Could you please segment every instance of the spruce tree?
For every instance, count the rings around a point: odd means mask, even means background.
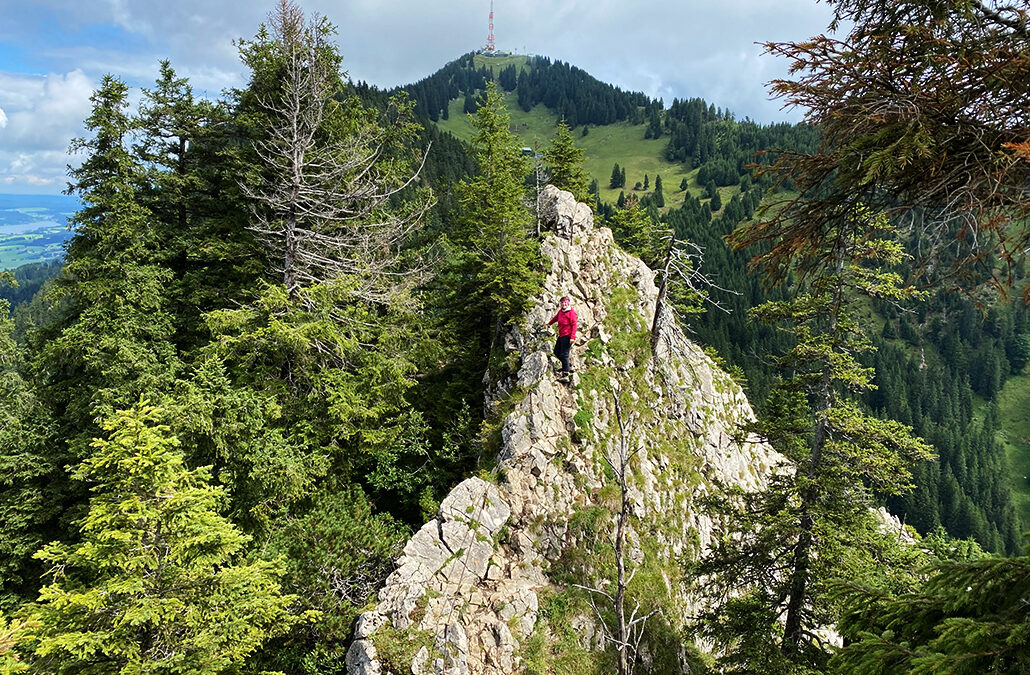
[[[263,250],[246,228],[248,209],[242,199],[237,179],[253,168],[240,160],[241,139],[246,136],[245,125],[232,118],[226,105],[196,98],[188,79],[178,76],[168,61],[163,61],[154,88],[144,90],[140,106],[138,140],[132,151],[145,168],[147,181],[138,198],[152,215],[160,247],[160,258],[173,274],[169,295],[175,327],[175,343],[185,352],[204,341],[202,313],[241,302],[256,281],[265,262]]]
[[[341,56],[328,39],[334,29],[323,20],[307,20],[298,6],[284,0],[254,41],[241,43],[241,56],[252,72],[249,88],[235,93],[252,133],[251,170],[240,178],[251,205],[252,227],[267,250],[266,278],[245,306],[206,313],[205,325],[215,338],[202,351],[193,379],[178,386],[175,404],[186,413],[178,431],[209,460],[226,465],[237,518],[255,531],[271,527],[275,519],[289,516],[329,474],[344,482],[360,481],[370,490],[404,492],[409,507],[426,478],[413,479],[414,457],[425,453],[425,423],[406,398],[427,340],[413,288],[424,269],[406,247],[423,223],[429,195],[416,191],[398,194],[416,180],[418,154],[411,147],[416,130],[408,103],[395,99],[386,104],[389,121],[379,122],[379,112],[342,93]]]
[[[1025,605],[1030,592],[1030,557],[990,558],[941,562],[931,568],[926,583],[905,592],[887,593],[860,583],[847,584],[842,592],[845,609],[839,628],[850,637],[842,650],[831,662],[833,672],[844,674],[889,672],[1020,673],[1030,670],[1029,640],[1030,618]]]
[[[0,673],[12,675],[29,671],[30,667],[19,652],[18,646],[21,644],[27,647],[32,638],[31,632],[34,627],[33,623],[17,619],[13,619],[9,621],[0,614]]]
[[[631,195],[623,199],[624,205],[617,210],[607,224],[611,229],[616,242],[625,250],[641,258],[646,263],[651,266],[655,265],[663,249],[660,233],[657,224],[640,205],[635,196]]]
[[[477,169],[476,176],[458,185],[462,224],[456,239],[461,246],[461,265],[467,275],[462,295],[464,308],[489,322],[489,343],[493,345],[505,325],[523,313],[529,300],[539,287],[541,276],[536,262],[538,255],[536,243],[529,236],[530,215],[526,205],[524,182],[530,168],[520,149],[518,138],[510,131],[510,119],[496,85],[488,84],[483,104],[472,118],[475,135],[473,140]]]
[[[24,354],[12,335],[14,321],[9,315],[9,303],[0,299],[0,511],[4,514],[0,521],[0,613],[6,612],[33,598],[38,587],[38,577],[42,569],[31,557],[47,540],[57,535],[56,522],[60,516],[61,492],[64,477],[63,454],[55,452],[48,441],[53,433],[49,413],[36,396],[25,374]],[[0,273],[0,284],[4,283],[4,273]]]
[[[931,457],[931,448],[902,423],[875,418],[862,409],[853,394],[872,389],[872,369],[862,366],[858,357],[872,348],[854,309],[864,294],[898,301],[918,295],[892,269],[905,258],[901,244],[892,238],[883,221],[868,222],[862,212],[824,221],[824,229],[803,256],[779,262],[807,272],[808,285],[791,300],[766,302],[752,312],[757,319],[790,326],[797,344],[779,360],[786,374],[756,429],[794,465],[777,469],[767,489],[735,494],[722,504],[724,513],[745,536],[725,536],[696,570],[717,580],[707,589],[717,597],[731,588],[748,588],[742,596],[723,595],[701,629],[727,649],[726,662],[771,672],[789,672],[797,666],[821,668],[830,655],[809,637],[822,626],[837,622],[839,608],[827,590],[832,578],[853,576],[886,587],[906,574],[903,550],[888,554],[898,560],[885,565],[887,540],[870,515],[877,495],[902,493],[911,487],[911,464]],[[736,232],[734,242],[739,246],[757,226],[746,226]],[[766,258],[784,254],[773,246]]]
[[[306,19],[298,6],[285,0],[269,18],[272,29],[241,45],[241,56],[252,73],[250,90],[239,93],[240,102],[251,107],[258,118],[253,152],[256,172],[241,177],[241,186],[251,202],[253,216],[250,227],[268,247],[271,260],[294,302],[300,302],[302,287],[333,281],[342,275],[364,279],[357,292],[364,299],[389,305],[395,292],[408,289],[411,277],[398,270],[399,250],[420,225],[429,206],[429,196],[421,193],[410,199],[398,199],[398,193],[416,180],[418,169],[410,166],[420,153],[406,152],[419,129],[405,96],[390,99],[386,122],[381,124],[378,111],[362,104],[355,96],[343,96],[342,57],[329,39],[335,29],[323,18]]]
[[[49,566],[48,583],[40,592],[35,660],[41,671],[59,673],[221,673],[236,668],[269,637],[285,632],[296,620],[287,609],[296,598],[281,594],[278,581],[281,571],[279,563],[243,561],[249,539],[218,513],[225,492],[211,485],[210,468],[188,469],[168,427],[161,423],[164,412],[142,402],[131,410],[115,412],[103,425],[107,438],[94,440],[92,455],[75,470],[75,478],[92,484],[88,513],[79,522],[81,541],[75,544],[51,543],[36,555]]]
[[[577,201],[588,202],[588,176],[583,168],[584,152],[576,146],[571,131],[563,120],[558,125],[550,145],[543,153],[544,162],[549,174],[549,182],[561,189],[572,192]]]
[[[56,309],[48,323],[36,334],[34,368],[42,399],[53,407],[62,437],[70,440],[78,458],[88,455],[88,441],[96,432],[94,419],[130,405],[140,394],[168,391],[181,366],[173,343],[174,327],[167,295],[173,275],[163,262],[164,252],[153,214],[142,204],[141,191],[146,182],[145,165],[131,154],[128,144],[139,124],[128,112],[128,87],[118,79],[106,75],[92,98],[93,108],[85,126],[92,136],[73,141],[73,148],[86,154],[81,166],[72,170],[68,191],[78,196],[83,206],[70,220],[76,231],[69,241],[63,273],[46,298]]]
[[[615,163],[612,171],[609,186],[612,190],[624,186],[624,179],[618,163]]]

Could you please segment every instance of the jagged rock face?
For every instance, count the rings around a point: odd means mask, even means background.
[[[360,617],[347,661],[349,673],[368,675],[384,673],[504,675],[523,672],[522,647],[538,627],[539,591],[555,587],[547,572],[570,548],[592,545],[570,524],[574,516],[597,502],[606,482],[603,457],[612,451],[614,420],[613,390],[626,395],[648,413],[631,438],[639,448],[630,494],[635,526],[629,536],[631,560],[639,563],[649,555],[670,562],[709,545],[713,524],[695,508],[695,500],[713,480],[754,488],[762,484],[778,458],[766,445],[738,439],[740,424],[753,416],[741,389],[674,326],[664,330],[653,357],[634,363],[618,345],[627,334],[639,335],[651,327],[657,293],[653,272],[639,260],[618,249],[608,228],[594,228],[590,208],[549,185],[540,196],[540,214],[553,233],[544,240],[540,250],[548,268],[544,289],[521,328],[508,334],[504,348],[519,355],[519,368],[498,391],[507,391],[506,400],[493,402],[512,408],[502,423],[497,485],[475,477],[460,483],[442,503],[439,515],[412,536],[380,594],[377,606]],[[553,338],[543,330],[563,295],[570,295],[579,317],[580,333],[573,347],[573,365],[579,370],[570,386],[554,380]],[[684,619],[695,609],[685,588],[666,577],[667,591]],[[588,649],[603,646],[593,616],[582,616],[575,625]],[[415,651],[410,663],[398,656]]]

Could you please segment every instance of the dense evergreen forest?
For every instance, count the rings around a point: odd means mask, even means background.
[[[582,124],[605,125],[620,121],[640,122],[646,112],[656,104],[641,93],[631,93],[601,82],[579,68],[541,56],[527,58],[524,69],[509,65],[495,72],[487,66],[475,67],[474,54],[469,53],[448,64],[432,75],[414,84],[403,87],[417,104],[419,111],[433,122],[448,113],[448,102],[464,96],[464,113],[475,112],[477,93],[482,91],[488,81],[496,81],[503,91],[516,92],[519,106],[528,111],[537,104],[542,104],[554,111],[572,127]]]
[[[404,544],[457,480],[490,467],[499,411],[483,409],[484,390],[511,366],[498,357],[503,332],[522,316],[541,282],[532,207],[536,177],[503,106],[506,91],[527,111],[542,103],[562,121],[539,167],[552,182],[590,203],[621,246],[652,266],[686,328],[742,383],[760,415],[754,428],[799,468],[752,495],[712,496],[708,508],[745,528],[747,535],[713,543],[711,556],[682,563],[723,593],[680,644],[700,635],[725,650],[705,663],[715,672],[824,672],[1021,672],[1025,667],[1026,558],[1001,447],[995,398],[1006,380],[1030,362],[1030,318],[1021,300],[948,285],[947,279],[989,260],[992,274],[1011,262],[1009,286],[1022,284],[1022,257],[972,248],[952,217],[940,228],[956,241],[935,252],[903,216],[940,204],[941,194],[919,191],[932,171],[886,162],[856,174],[851,149],[877,147],[898,128],[838,107],[817,82],[780,92],[815,110],[809,124],[757,124],[699,99],[659,101],[600,82],[574,66],[540,56],[493,71],[466,54],[420,82],[388,92],[346,79],[331,27],[284,1],[254,38],[238,45],[250,80],[215,102],[198,98],[169,62],[136,106],[125,83],[107,76],[95,92],[70,189],[82,202],[64,261],[17,268],[0,295],[0,672],[341,673],[358,612],[372,600]],[[951,34],[926,36],[928,4],[832,1],[864,59],[876,64],[879,34],[904,34],[912,48],[945,60],[947,42],[993,21],[982,50],[1026,49],[1027,12],[948,3]],[[654,176],[607,204],[583,169],[573,130],[619,122],[640,125],[643,139],[667,139],[663,158],[697,172],[677,188]],[[1018,229],[1025,204],[987,190],[971,197],[970,219]],[[917,547],[881,549],[869,508],[884,504],[924,537]],[[458,98],[472,117],[475,139],[467,146],[435,126]],[[1002,185],[1025,185],[1025,150],[1006,129],[990,152],[1013,151],[1013,174],[991,174]],[[667,262],[690,243],[704,252],[691,283],[676,283]],[[972,147],[938,157],[934,170],[969,165]],[[843,649],[822,643],[815,631],[833,623],[847,640]],[[841,66],[828,56],[807,66],[823,75]],[[780,45],[787,57],[805,60],[807,45]],[[1012,231],[987,230],[983,240],[1001,246]],[[935,150],[908,147],[913,167]],[[609,186],[625,189],[625,172],[614,166]]]

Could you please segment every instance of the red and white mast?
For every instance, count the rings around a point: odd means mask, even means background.
[[[494,23],[494,2],[491,0],[490,6],[489,21],[488,27],[489,29],[487,41],[484,52],[492,53],[495,52]]]

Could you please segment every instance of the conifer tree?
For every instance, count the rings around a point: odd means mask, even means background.
[[[705,183],[704,189],[704,196],[710,199],[713,199],[720,194],[714,180],[710,180]]]
[[[611,176],[609,186],[612,189],[616,189],[624,186],[624,179],[618,163],[615,163]]]
[[[624,198],[624,206],[615,211],[608,224],[617,243],[627,251],[640,258],[650,266],[654,266],[663,251],[661,236],[657,224],[640,205],[635,196],[631,195]]]
[[[721,196],[718,190],[716,189],[709,203],[710,209],[714,212],[719,211],[723,206]]]
[[[1024,556],[1015,558],[989,558],[940,563],[931,570],[929,579],[919,587],[902,593],[890,593],[858,583],[848,583],[843,592],[846,609],[840,627],[851,638],[831,663],[834,673],[914,672],[981,673],[1021,673],[1030,670],[1029,646],[1030,616],[1025,605],[1030,592],[1030,559]]]
[[[77,195],[84,206],[70,219],[76,230],[68,245],[64,273],[52,291],[50,300],[67,308],[41,332],[36,368],[49,400],[62,410],[70,434],[92,431],[92,419],[129,404],[140,394],[166,387],[175,371],[177,359],[169,338],[173,331],[165,291],[172,274],[160,262],[159,243],[151,212],[140,204],[139,191],[145,180],[144,167],[131,155],[128,143],[138,124],[127,112],[128,89],[122,81],[106,75],[92,98],[93,109],[85,128],[94,135],[73,142],[73,149],[87,152],[84,162],[72,172],[68,191]]]
[[[793,78],[772,82],[773,93],[806,110],[807,120],[822,130],[823,141],[815,153],[787,153],[776,159],[777,172],[803,181],[802,188],[830,181],[838,188],[823,194],[806,194],[780,211],[778,222],[790,231],[791,221],[808,211],[859,204],[912,218],[910,223],[923,235],[923,255],[949,249],[954,271],[961,277],[992,276],[1021,257],[1030,236],[1026,218],[1030,204],[1025,186],[1030,157],[1030,82],[1012,55],[1028,53],[1030,45],[1026,4],[971,1],[937,3],[920,0],[832,0],[831,31],[846,26],[840,35],[821,35],[796,43],[769,43],[767,51],[787,58]],[[903,53],[906,68],[892,69]]]
[[[735,529],[744,532],[744,537],[725,536],[696,570],[719,579],[710,590],[723,599],[702,629],[729,649],[725,660],[770,672],[787,672],[798,665],[821,668],[829,656],[814,637],[820,627],[836,622],[839,609],[827,591],[827,583],[845,570],[887,586],[898,571],[869,554],[886,546],[870,514],[875,494],[899,494],[910,487],[910,464],[931,457],[931,448],[901,423],[876,418],[863,411],[852,394],[872,389],[872,370],[859,364],[859,355],[872,349],[853,308],[860,294],[898,301],[918,295],[891,269],[905,257],[900,243],[891,238],[883,220],[869,223],[864,213],[850,213],[823,223],[826,238],[812,241],[806,257],[794,260],[796,274],[807,271],[807,287],[790,300],[768,302],[753,310],[757,319],[790,325],[797,344],[779,361],[787,375],[757,428],[797,469],[780,468],[765,490],[736,495],[724,504]],[[741,227],[734,235],[739,246],[759,225]],[[728,590],[743,585],[751,589],[736,598]],[[748,630],[744,640],[737,631]]]
[[[661,176],[660,175],[656,175],[654,191],[654,202],[656,206],[660,208],[665,206],[665,201],[663,192]]]
[[[60,514],[59,487],[64,476],[60,454],[53,451],[48,442],[53,433],[48,412],[36,397],[29,382],[24,377],[25,366],[22,351],[11,336],[15,321],[9,316],[9,303],[0,299],[0,513],[4,514],[0,521],[0,612],[8,611],[34,596],[40,571],[32,556],[47,540],[55,535],[55,522]],[[0,275],[0,284],[4,283],[4,273]]]
[[[572,192],[577,201],[588,202],[588,176],[583,168],[584,152],[576,146],[571,131],[563,120],[558,125],[550,145],[543,153],[544,160],[549,176],[549,182],[561,189]]]
[[[26,645],[32,637],[31,630],[35,627],[31,622],[15,619],[9,621],[0,614],[0,673],[11,675],[29,671],[30,665],[22,658],[17,649],[20,643]]]
[[[517,137],[510,131],[510,119],[496,85],[488,84],[483,104],[471,119],[476,132],[473,140],[477,169],[476,176],[461,183],[458,188],[461,211],[461,228],[458,242],[462,247],[460,264],[468,277],[462,298],[466,309],[489,321],[488,335],[491,346],[500,335],[503,326],[521,314],[542,280],[537,264],[537,245],[529,236],[530,215],[526,203],[524,180],[529,171],[528,163],[521,153]]]
[[[209,101],[195,101],[191,87],[186,79],[177,76],[169,61],[165,60],[160,63],[160,74],[153,89],[145,90],[139,118],[140,139],[134,149],[148,171],[150,180],[149,191],[141,192],[140,201],[150,201],[149,212],[170,230],[185,231],[190,223],[192,212],[202,205],[204,184],[195,164],[198,159],[189,150],[191,145],[195,148],[205,127],[212,122],[214,106]]]
[[[401,151],[418,131],[409,103],[403,97],[392,99],[388,122],[380,125],[377,111],[364,106],[353,96],[336,98],[344,86],[339,68],[343,58],[329,40],[334,28],[318,14],[306,20],[299,6],[284,0],[270,16],[271,31],[241,45],[241,56],[252,72],[252,87],[240,95],[262,118],[253,150],[260,174],[242,184],[253,205],[252,228],[265,243],[292,301],[300,302],[302,287],[331,281],[343,275],[362,280],[352,291],[364,300],[386,304],[408,287],[404,282],[415,277],[398,271],[398,251],[421,224],[430,203],[427,193],[402,201],[397,195],[417,180],[418,170],[408,172],[411,154]]]
[[[245,307],[208,312],[204,323],[216,338],[204,349],[193,380],[179,387],[176,404],[191,412],[180,431],[211,460],[228,465],[237,517],[255,529],[266,528],[312,494],[317,482],[332,473],[344,482],[360,481],[373,490],[403,490],[409,498],[421,487],[403,463],[424,454],[425,423],[405,398],[417,369],[415,362],[428,342],[413,289],[426,267],[407,249],[412,236],[422,226],[429,196],[417,190],[400,196],[418,177],[409,143],[417,130],[405,101],[392,100],[381,124],[377,112],[343,92],[339,53],[330,40],[333,26],[316,16],[307,21],[298,5],[283,0],[253,42],[241,43],[241,56],[251,70],[250,87],[235,94],[253,139],[251,172],[244,176],[244,191],[252,201],[252,227],[268,250],[267,281]],[[234,420],[223,431],[222,419]]]
[[[188,469],[168,427],[160,423],[164,412],[143,402],[132,409],[115,413],[102,425],[108,437],[93,441],[94,453],[75,471],[75,477],[93,484],[88,512],[78,524],[82,542],[74,544],[51,543],[36,555],[49,566],[48,583],[40,592],[35,660],[41,671],[59,673],[223,673],[237,666],[267,638],[286,631],[297,619],[287,611],[294,598],[279,592],[279,563],[242,561],[249,539],[218,513],[225,492],[210,485],[210,468]]]
[[[139,112],[139,138],[132,151],[145,168],[147,180],[138,200],[151,212],[160,246],[159,257],[174,275],[169,291],[177,343],[186,352],[203,340],[202,313],[240,302],[254,284],[266,261],[262,248],[246,228],[248,212],[240,193],[238,178],[247,172],[237,150],[244,125],[233,119],[225,104],[196,98],[188,79],[178,76],[168,61],[163,61],[154,88],[144,90]]]

